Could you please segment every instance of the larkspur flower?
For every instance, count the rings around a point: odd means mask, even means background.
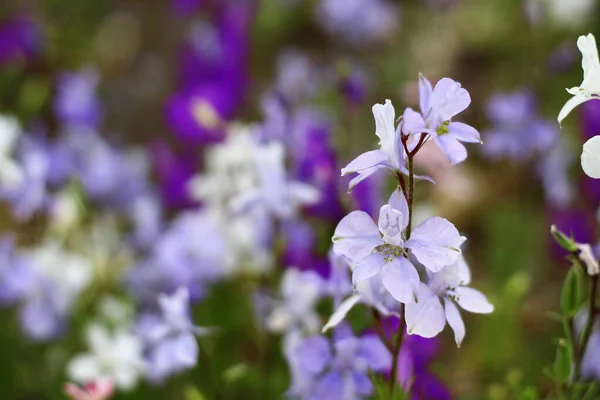
[[[428,284],[420,283],[418,293],[418,302],[406,305],[405,314],[408,333],[428,338],[433,337],[442,331],[447,322],[454,331],[455,341],[459,347],[465,337],[465,327],[456,303],[466,311],[485,314],[493,312],[494,307],[481,292],[467,286],[471,280],[471,274],[468,266],[462,257],[453,264],[448,266],[436,273],[430,275]]]
[[[81,353],[72,358],[67,366],[67,374],[73,381],[81,383],[104,379],[109,379],[114,382],[116,388],[126,391],[134,388],[144,371],[142,356],[142,342],[137,336],[126,330],[117,330],[111,333],[104,325],[92,324],[86,329],[86,339],[90,349],[90,353]]]
[[[374,335],[355,337],[339,328],[337,329],[332,346],[327,338],[323,336],[311,336],[298,343],[288,358],[293,376],[292,385],[287,394],[292,398],[307,399],[334,400],[338,399],[353,400],[363,399],[373,394],[374,389],[368,374],[370,372],[382,372],[390,368],[392,356],[379,338]]]
[[[269,331],[278,333],[305,332],[310,334],[318,332],[320,325],[320,319],[315,309],[316,302],[324,295],[324,282],[314,271],[302,271],[292,268],[286,270],[281,282],[281,300],[275,301],[275,305],[269,314],[266,319],[266,326]]]
[[[299,181],[287,180],[284,162],[285,158],[285,150],[281,142],[271,142],[258,148],[254,156],[256,172],[258,186],[250,188],[234,198],[231,202],[232,211],[239,212],[254,208],[261,208],[265,210],[271,215],[283,219],[291,218],[296,215],[300,206],[315,204],[321,197],[320,192],[311,185]]]
[[[6,236],[0,239],[0,305],[10,305],[24,298],[32,285],[36,283],[36,277],[30,258],[18,253],[15,248],[14,237]]]
[[[395,173],[409,174],[405,164],[406,155],[400,139],[401,130],[395,128],[395,113],[394,108],[390,100],[386,100],[385,104],[377,104],[372,107],[376,125],[376,134],[380,140],[380,149],[366,152],[360,155],[341,170],[342,176],[357,173],[358,175],[349,182],[349,192],[358,184],[382,168],[386,168]]]
[[[488,102],[486,109],[486,114],[493,124],[492,128],[485,132],[486,144],[483,148],[485,154],[494,158],[507,157],[519,161],[523,161],[536,154],[542,154],[550,149],[558,135],[558,131],[550,121],[539,118],[536,114],[536,107],[534,95],[528,91],[520,90],[515,92],[495,94]]]
[[[361,211],[354,211],[342,219],[338,225],[333,236],[334,250],[338,255],[346,257],[356,264],[352,276],[354,286],[369,278],[381,279],[383,285],[397,301],[408,304],[414,302],[420,283],[418,271],[409,259],[409,255],[414,257],[431,272],[438,272],[446,266],[454,263],[461,254],[460,246],[465,239],[448,220],[438,217],[430,217],[413,230],[408,241],[403,233],[408,224],[408,207],[405,197],[395,190],[387,204],[381,207],[378,225],[374,223],[369,215]]]
[[[54,101],[53,107],[57,118],[62,124],[67,125],[86,126],[95,127],[100,123],[101,109],[101,104],[96,94],[96,90],[100,80],[98,71],[90,67],[78,72],[63,72],[59,77],[57,87],[57,92]]]
[[[162,381],[168,377],[195,366],[197,362],[199,348],[195,336],[202,336],[209,333],[209,329],[199,327],[193,324],[190,317],[189,300],[189,294],[187,288],[182,287],[171,295],[159,294],[158,299],[158,304],[160,308],[160,314],[147,314],[142,316],[138,325],[139,334],[145,340],[148,354],[147,361],[147,376],[154,381]]]
[[[590,33],[586,36],[581,36],[578,38],[577,45],[582,55],[582,66],[584,78],[580,86],[567,89],[567,92],[574,96],[568,100],[560,111],[557,119],[560,124],[565,117],[577,106],[587,101],[600,97],[600,64],[596,42],[594,35]]]
[[[41,45],[43,41],[42,33],[32,17],[24,14],[18,15],[4,21],[0,25],[0,65],[13,62],[22,62],[27,61],[35,57],[39,52],[42,47]]]
[[[466,109],[471,104],[471,99],[467,90],[461,87],[460,83],[448,78],[443,78],[437,82],[434,88],[424,76],[419,75],[419,94],[421,115],[409,107],[404,111],[402,130],[405,135],[415,135],[419,138],[423,135],[429,134],[436,144],[446,156],[453,166],[467,159],[467,152],[465,146],[460,142],[471,143],[482,143],[479,132],[475,128],[460,122],[453,122],[452,118]]]

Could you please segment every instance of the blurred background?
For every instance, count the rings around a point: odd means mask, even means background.
[[[446,329],[436,340],[436,353],[426,368],[455,399],[514,399],[514,390],[531,386],[546,394],[553,384],[541,371],[552,362],[561,326],[548,315],[558,308],[560,289],[568,264],[548,233],[551,223],[585,243],[597,243],[597,210],[600,203],[600,183],[584,176],[578,161],[582,142],[600,132],[600,101],[587,102],[574,111],[560,129],[555,116],[569,96],[565,91],[583,80],[576,37],[599,32],[600,10],[596,0],[105,0],[101,1],[3,0],[0,5],[0,149],[3,205],[0,286],[0,392],[5,399],[61,399],[70,359],[87,349],[85,327],[106,313],[140,313],[144,297],[184,285],[190,289],[195,324],[220,327],[217,335],[199,338],[198,364],[157,383],[144,379],[131,390],[118,391],[117,399],[281,399],[291,382],[278,335],[261,328],[256,292],[278,297],[281,272],[289,265],[327,275],[327,255],[336,223],[348,212],[359,207],[375,215],[394,184],[389,176],[361,184],[352,194],[347,194],[348,178],[339,178],[339,169],[362,152],[376,148],[371,105],[391,99],[399,116],[404,107],[418,108],[418,73],[435,82],[445,76],[456,80],[471,93],[472,105],[457,118],[479,129],[484,145],[468,145],[469,159],[452,169],[434,147],[426,146],[417,159],[417,169],[438,182],[417,184],[417,214],[448,217],[468,239],[464,252],[473,272],[473,280],[496,307],[493,315],[465,315],[467,337],[459,350]],[[229,131],[238,129],[281,140],[286,145],[288,174],[321,190],[323,200],[301,211],[301,218],[278,225],[268,254],[251,254],[258,268],[220,280],[211,270],[197,278],[194,248],[214,262],[214,239],[205,220],[183,220],[219,197],[213,194],[231,183],[218,179],[219,166],[251,149],[243,143],[229,143]],[[47,285],[19,266],[32,261],[46,265],[55,286],[75,281],[60,307],[48,306]],[[262,228],[254,223],[236,230],[255,248]],[[168,273],[156,266],[159,251],[175,259]],[[366,329],[371,321],[357,311],[352,325]],[[92,264],[92,279],[79,276],[78,264]],[[326,300],[317,306],[323,319],[332,311]],[[19,163],[18,185],[10,170]],[[226,242],[223,253],[235,253]]]

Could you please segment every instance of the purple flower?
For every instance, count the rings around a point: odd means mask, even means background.
[[[30,260],[26,257],[15,253],[13,237],[2,237],[0,240],[0,305],[10,305],[22,299],[26,294],[29,288],[34,282],[36,278]]]
[[[193,13],[203,6],[206,0],[171,0],[171,6],[173,10],[177,13],[184,15]]]
[[[431,84],[424,76],[419,75],[419,91],[421,115],[410,108],[406,109],[403,115],[403,123],[402,130],[404,134],[412,134],[419,138],[425,134],[429,134],[451,163],[455,165],[467,159],[467,152],[465,146],[460,142],[481,143],[479,132],[474,128],[461,122],[451,122],[452,118],[467,108],[471,102],[470,94],[457,82],[449,78],[442,78],[433,89]]]
[[[249,188],[232,199],[230,206],[236,213],[254,208],[266,210],[270,215],[283,219],[288,219],[293,217],[301,206],[315,204],[321,197],[320,192],[311,185],[297,181],[291,181],[287,179],[284,162],[285,158],[284,147],[280,142],[270,142],[255,150],[254,159],[256,167],[258,186]]]
[[[196,204],[190,197],[188,189],[188,183],[197,170],[197,156],[195,151],[189,151],[183,150],[175,153],[165,141],[159,141],[152,144],[151,150],[155,167],[157,172],[162,199],[167,207],[176,209],[183,208],[187,208]]]
[[[8,63],[16,61],[25,61],[30,59],[36,55],[41,48],[42,36],[40,30],[29,17],[22,15],[9,20],[0,25],[0,64]]]
[[[320,200],[307,208],[308,213],[332,220],[337,221],[342,217],[343,213],[339,195],[338,176],[338,169],[335,151],[331,143],[332,126],[323,117],[312,110],[302,110],[294,116],[292,123],[292,139],[287,143],[291,153],[293,175],[302,181],[312,185],[321,193]]]
[[[149,377],[152,381],[162,381],[168,377],[195,366],[197,362],[198,346],[194,335],[206,335],[210,330],[196,326],[191,322],[189,306],[189,294],[187,288],[180,288],[170,296],[163,294],[158,295],[158,303],[160,310],[160,314],[149,314],[143,315],[138,326],[139,333],[146,343],[148,348],[148,364],[147,368]]]
[[[435,336],[442,331],[447,321],[454,332],[456,342],[459,347],[465,335],[465,327],[456,303],[466,311],[485,314],[493,312],[494,307],[481,292],[466,286],[471,282],[470,270],[464,259],[460,258],[455,264],[446,267],[440,271],[431,275],[428,284],[420,283],[417,296],[418,302],[406,304],[405,316],[408,334],[414,334],[428,338]],[[443,305],[439,299],[443,299]]]
[[[98,71],[93,68],[88,68],[78,72],[65,72],[61,73],[58,80],[56,96],[54,99],[53,107],[57,118],[63,125],[70,125],[95,127],[100,123],[101,106],[100,102],[96,95],[96,91],[100,78]]]
[[[358,337],[339,335],[343,337],[335,338],[332,347],[328,339],[323,336],[312,336],[297,344],[288,359],[293,379],[288,394],[291,398],[306,399],[334,400],[341,399],[356,400],[366,398],[373,394],[373,386],[368,375],[369,371],[382,372],[390,368],[392,358],[390,353],[380,340],[374,335],[369,335]]]
[[[431,216],[413,230],[409,239],[405,241],[404,231],[408,223],[408,206],[403,195],[394,190],[387,204],[381,207],[378,225],[363,211],[354,211],[342,219],[336,228],[333,238],[333,248],[337,255],[345,256],[355,264],[352,279],[355,286],[362,281],[374,277],[381,280],[383,285],[396,300],[404,304],[414,303],[419,287],[419,275],[414,265],[409,260],[409,254],[432,272],[440,272],[444,266],[453,264],[459,257],[461,253],[460,247],[464,240],[453,225],[445,219]]]
[[[558,131],[554,123],[537,117],[534,96],[529,92],[520,90],[510,93],[504,93],[493,96],[487,105],[487,115],[494,125],[492,129],[484,133],[486,144],[483,148],[486,155],[495,158],[505,156],[518,161],[522,161],[534,154],[542,154],[550,149],[557,138]]]
[[[172,95],[165,106],[165,118],[167,123],[178,137],[185,143],[196,144],[202,144],[221,141],[224,135],[225,122],[233,116],[236,106],[236,101],[231,95],[226,84],[210,83],[179,91]]]
[[[399,19],[398,16],[398,9],[393,5],[384,0],[321,0],[317,10],[317,18],[321,25],[333,34],[340,35],[352,43],[357,44],[361,44],[383,39],[389,36],[397,27]]]

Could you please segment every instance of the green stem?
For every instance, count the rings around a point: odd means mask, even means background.
[[[582,362],[593,328],[595,312],[596,312],[596,295],[598,287],[598,275],[596,275],[591,277],[589,305],[587,320],[582,334],[578,354],[578,361],[575,366],[574,380],[577,381],[580,379]]]
[[[406,230],[406,236],[407,241],[410,237],[412,228],[413,207],[414,187],[414,163],[413,156],[409,154],[408,159],[408,167],[409,175],[407,191],[407,200],[409,213],[408,218],[408,222]]]
[[[404,338],[404,324],[405,326],[404,316],[402,315],[400,319],[400,323],[397,334],[395,343],[394,343],[392,355],[393,356],[392,363],[392,367],[390,379],[389,384],[389,399],[392,400],[394,396],[395,389],[398,377],[398,361],[399,355],[402,345]]]

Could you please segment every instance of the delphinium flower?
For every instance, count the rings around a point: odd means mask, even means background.
[[[234,210],[241,211],[256,208],[264,209],[270,215],[283,219],[291,218],[297,213],[300,206],[314,204],[320,199],[320,193],[311,185],[297,181],[287,180],[284,163],[285,159],[285,150],[282,144],[278,142],[271,142],[261,146],[255,151],[254,160],[257,178],[257,186],[249,188],[231,200],[231,205]]]
[[[33,268],[30,258],[16,251],[14,237],[9,236],[5,236],[0,239],[0,305],[12,305],[23,299],[27,293],[31,285],[36,282],[37,276]]]
[[[0,25],[0,65],[8,63],[21,61],[22,62],[30,60],[38,54],[42,47],[41,45],[43,40],[41,31],[30,16],[25,14],[18,15],[4,21]]]
[[[160,140],[152,143],[151,148],[151,152],[154,168],[157,176],[160,193],[162,201],[167,208],[175,210],[189,208],[198,205],[189,189],[190,182],[197,170],[197,150],[183,149],[177,151],[173,150],[166,141]]]
[[[226,251],[228,243],[221,234],[218,226],[204,211],[189,211],[179,215],[159,237],[153,246],[150,254],[128,273],[127,282],[141,301],[151,301],[157,292],[171,292],[181,287],[187,287],[191,297],[195,300],[204,296],[208,284],[227,275]]]
[[[456,263],[430,275],[428,284],[420,283],[417,302],[406,305],[406,315],[407,330],[409,334],[415,334],[425,337],[433,337],[442,331],[447,321],[454,332],[456,343],[460,346],[465,335],[465,327],[456,304],[468,312],[487,314],[492,312],[494,307],[481,292],[467,286],[471,280],[470,270],[464,259],[460,258]]]
[[[300,271],[294,268],[289,268],[284,273],[280,287],[281,299],[273,301],[273,307],[266,319],[266,327],[269,331],[289,335],[302,334],[300,335],[313,334],[319,331],[320,325],[320,319],[315,309],[316,303],[324,295],[324,283],[322,278],[312,271]]]
[[[54,111],[58,120],[65,125],[97,127],[100,121],[101,105],[99,100],[96,94],[96,90],[100,80],[98,71],[90,67],[77,72],[71,72],[65,71],[60,74],[58,78],[56,94],[53,100]]]
[[[588,340],[585,353],[581,362],[581,370],[582,378],[587,379],[592,379],[596,380],[600,379],[600,366],[597,361],[600,354],[600,320],[596,315],[592,327],[592,331]],[[584,328],[584,324],[587,317],[587,312],[581,311],[575,316],[575,333],[581,333]]]
[[[171,295],[159,294],[158,299],[160,313],[148,313],[141,316],[138,325],[138,330],[146,345],[147,375],[151,381],[163,381],[168,377],[195,366],[197,362],[199,347],[195,335],[205,335],[210,331],[206,328],[201,328],[194,325],[190,317],[189,300],[189,294],[187,288],[180,288]]]
[[[108,400],[114,395],[114,384],[109,380],[104,380],[92,381],[85,384],[81,387],[71,383],[67,383],[64,388],[65,394],[71,398],[71,400]]]
[[[493,124],[492,128],[484,132],[487,144],[482,148],[485,154],[494,158],[507,157],[517,161],[525,161],[533,155],[539,155],[548,151],[555,141],[558,135],[558,131],[553,123],[547,120],[539,118],[536,114],[535,99],[532,93],[524,90],[507,93],[499,93],[495,95],[488,101],[486,109],[487,116]]]
[[[415,228],[408,239],[404,231],[407,227],[409,210],[405,197],[395,191],[390,198],[388,204],[381,207],[377,226],[369,215],[361,211],[354,211],[341,220],[333,236],[334,250],[338,255],[346,257],[356,264],[352,276],[354,286],[367,278],[380,279],[384,286],[397,301],[404,303],[414,303],[419,286],[419,273],[409,258],[409,254],[414,257],[431,272],[438,272],[445,266],[454,263],[461,254],[460,245],[465,240],[451,223],[441,217],[431,217]]]
[[[178,138],[186,143],[199,144],[215,142],[222,140],[226,121],[232,118],[243,100],[247,84],[248,31],[253,14],[250,5],[245,2],[226,2],[213,7],[212,24],[200,23],[192,27],[190,34],[183,47],[181,54],[181,67],[179,87],[165,105],[165,119]]]
[[[390,368],[392,358],[389,351],[377,336],[370,334],[358,337],[352,336],[351,332],[348,327],[342,326],[337,329],[332,343],[325,337],[320,335],[308,337],[296,345],[293,351],[288,357],[288,361],[292,374],[292,383],[288,393],[290,398],[332,400],[341,398],[351,400],[355,400],[367,398],[373,394],[374,388],[368,374],[372,372],[382,372]]]
[[[91,352],[77,354],[72,358],[67,366],[67,374],[73,381],[81,383],[105,379],[111,380],[118,389],[126,391],[133,389],[144,373],[144,365],[142,357],[142,351],[143,347],[140,338],[127,329],[118,328],[111,332],[104,325],[92,324],[86,328],[86,340]]]
[[[390,36],[398,27],[399,17],[399,11],[395,5],[385,0],[376,0],[372,1],[358,0],[320,0],[316,10],[318,20],[324,28],[334,34],[339,35],[351,43],[358,44],[380,40]]]
[[[23,297],[20,312],[20,322],[22,328],[30,339],[38,341],[48,340],[60,334],[63,330],[70,312],[78,297],[91,283],[93,271],[90,261],[78,254],[67,251],[56,242],[49,241],[26,253],[33,271],[34,276]]]
[[[578,38],[577,45],[582,55],[582,66],[584,77],[580,86],[571,88],[566,90],[575,97],[571,97],[559,112],[558,119],[559,124],[576,106],[600,96],[600,64],[598,56],[598,52],[595,38],[593,34],[589,34],[586,36],[581,36]]]

